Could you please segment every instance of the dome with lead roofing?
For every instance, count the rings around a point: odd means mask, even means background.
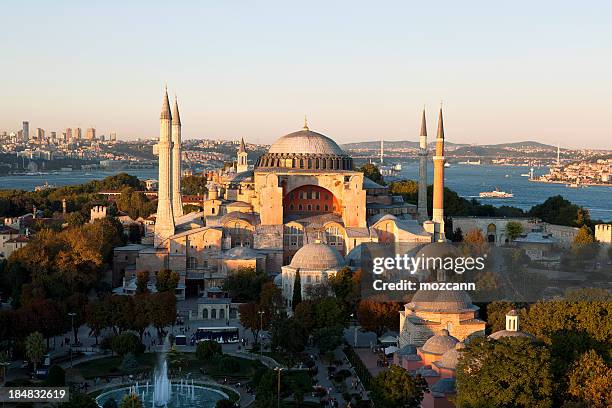
[[[296,269],[315,270],[320,270],[339,269],[345,266],[345,261],[341,254],[334,248],[328,245],[321,243],[313,243],[305,245],[297,251],[293,257],[289,266]]]
[[[305,125],[302,130],[285,135],[276,140],[271,146],[268,151],[258,159],[256,167],[260,169],[263,168],[282,168],[305,169],[334,170],[352,170],[353,164],[352,160],[334,140],[322,134],[312,131]]]
[[[457,344],[459,340],[449,334],[448,330],[444,329],[438,334],[433,336],[427,340],[421,348],[423,352],[434,354],[439,354],[441,355],[445,353],[449,350],[454,349]]]

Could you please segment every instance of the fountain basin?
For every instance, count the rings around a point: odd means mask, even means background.
[[[133,394],[137,394],[140,398],[145,408],[160,406],[171,408],[202,407],[203,408],[214,408],[217,401],[230,398],[227,394],[219,390],[212,388],[195,384],[194,385],[176,382],[171,382],[172,395],[169,401],[165,404],[161,405],[157,405],[154,399],[155,387],[152,385],[140,384],[136,387],[135,385],[118,388],[103,392],[95,399],[99,407],[102,407],[106,401],[113,398],[119,406],[125,395]]]

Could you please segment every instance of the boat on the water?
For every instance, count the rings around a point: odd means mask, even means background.
[[[511,193],[509,193],[502,191],[498,190],[500,189],[495,189],[494,191],[482,192],[479,193],[479,197],[482,198],[497,198],[501,199],[508,198],[512,198],[515,196]]]

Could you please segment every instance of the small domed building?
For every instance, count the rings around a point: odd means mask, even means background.
[[[459,340],[451,335],[450,335],[448,330],[442,329],[439,333],[429,338],[422,346],[417,348],[417,354],[421,359],[423,365],[430,365],[436,361],[440,360],[447,351],[454,349]]]
[[[288,307],[292,307],[292,302],[295,279],[298,272],[300,276],[302,299],[308,299],[307,290],[308,286],[323,284],[327,282],[330,277],[338,273],[345,265],[345,261],[341,254],[334,248],[330,246],[319,242],[315,242],[301,247],[295,254],[292,259],[290,264],[282,267],[282,292]]]
[[[400,311],[400,330],[399,341],[400,347],[410,344],[419,346],[424,345],[426,341],[436,333],[443,329],[447,330],[451,335],[461,341],[465,341],[474,336],[484,336],[486,323],[477,318],[478,307],[473,304],[468,294],[463,291],[430,291],[420,290],[415,293],[411,301],[404,306],[404,310]]]
[[[528,333],[523,332],[519,330],[519,316],[516,310],[510,310],[506,315],[506,326],[505,330],[500,330],[493,333],[489,336],[490,339],[497,340],[502,338],[513,337],[519,337],[528,338],[534,340],[534,336]]]

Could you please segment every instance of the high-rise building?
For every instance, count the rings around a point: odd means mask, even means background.
[[[56,140],[57,138],[57,133],[55,131],[51,131],[53,132],[50,132],[50,137],[52,140]]]
[[[43,142],[45,137],[45,133],[44,129],[40,128],[37,128],[36,135],[37,142],[39,143],[39,144]]]
[[[29,140],[29,122],[27,121],[23,121],[22,126],[22,140],[27,143]]]
[[[73,131],[72,137],[77,140],[81,140],[82,134],[81,128],[74,128]]]
[[[91,141],[96,139],[95,132],[95,128],[88,128],[86,132],[86,136],[87,140]]]
[[[66,128],[65,133],[65,139],[64,139],[66,143],[67,143],[71,142],[72,138],[72,129],[70,128]]]
[[[111,132],[110,135],[110,140],[111,142],[115,142],[117,137],[116,133],[115,132]]]

